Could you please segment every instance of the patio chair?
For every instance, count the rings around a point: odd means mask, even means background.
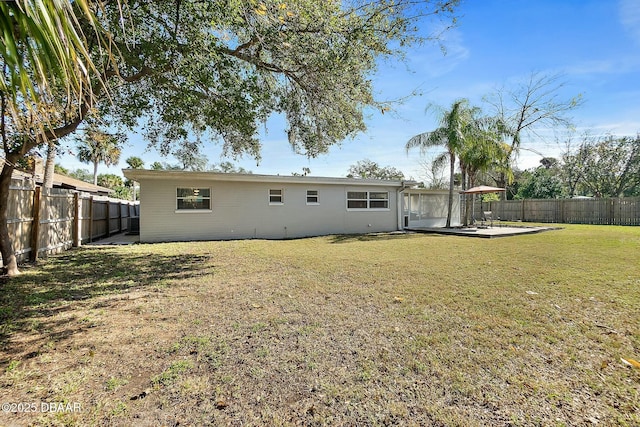
[[[492,211],[483,211],[482,225],[485,225],[485,222],[489,221],[491,227],[493,228],[493,218]]]

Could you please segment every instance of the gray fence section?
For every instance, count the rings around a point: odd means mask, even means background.
[[[75,192],[70,190],[54,189],[45,192],[39,187],[31,187],[20,181],[14,181],[11,187],[8,205],[8,225],[14,251],[19,261],[35,260],[40,256],[59,252],[75,246],[128,230],[129,218],[139,216],[139,203]]]
[[[491,211],[494,218],[509,221],[521,221],[551,223],[591,224],[608,225],[640,225],[640,198],[595,198],[591,199],[540,199],[512,200],[476,203],[475,218],[481,218],[484,211]]]

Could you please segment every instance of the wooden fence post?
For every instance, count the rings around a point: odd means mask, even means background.
[[[94,225],[93,227],[94,221],[94,198],[92,194],[89,199],[89,204],[90,202],[89,209],[89,242],[93,242],[93,233]]]
[[[119,233],[123,231],[122,220],[122,201],[119,201],[118,204],[118,211],[119,223],[119,227],[118,231]]]
[[[82,241],[81,233],[81,229],[80,214],[81,214],[79,193],[75,192],[74,195],[74,209],[73,232],[72,230],[73,237],[73,241],[72,246],[77,247],[81,246],[81,239]]]
[[[110,202],[108,198],[107,197],[106,206],[106,237],[108,237],[111,235],[110,230]]]
[[[40,216],[41,194],[41,187],[36,187],[34,192],[33,201],[33,205],[31,239],[30,245],[31,249],[30,256],[30,260],[33,262],[37,261],[38,257],[39,244],[40,224]]]

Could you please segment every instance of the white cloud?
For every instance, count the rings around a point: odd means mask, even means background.
[[[440,38],[441,47],[437,44],[426,44],[419,53],[415,52],[409,55],[410,63],[410,67],[417,69],[422,76],[429,78],[433,78],[442,76],[457,68],[459,64],[465,61],[469,58],[470,52],[463,40],[462,32],[454,28],[446,30]]]
[[[636,42],[636,43],[640,44],[640,6],[637,0],[620,0],[619,5],[619,13],[622,24]]]
[[[559,70],[564,74],[579,76],[585,76],[605,74],[612,75],[617,75],[631,73],[640,70],[640,60],[636,55],[610,59],[604,59],[585,61],[568,66]]]

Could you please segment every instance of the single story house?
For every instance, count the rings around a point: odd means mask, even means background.
[[[413,227],[443,227],[446,219],[447,192],[416,189],[413,181],[392,181],[368,179],[291,176],[179,171],[162,171],[138,169],[124,169],[125,177],[140,183],[140,242],[245,239],[252,238],[281,239],[333,234],[352,234],[395,231]],[[459,207],[456,199],[454,223],[459,224]]]

